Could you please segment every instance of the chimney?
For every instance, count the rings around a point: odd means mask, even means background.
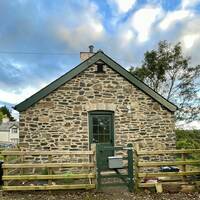
[[[95,46],[91,45],[89,47],[89,52],[80,52],[80,58],[81,62],[85,61],[86,60],[92,56],[94,55],[93,49],[94,51],[94,47]]]

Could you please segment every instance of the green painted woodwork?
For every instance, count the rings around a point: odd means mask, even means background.
[[[96,163],[98,170],[105,171],[109,170],[108,162],[108,158],[109,156],[113,156],[114,154],[114,150],[112,146],[110,145],[112,144],[107,144],[103,143],[105,144],[97,143],[99,144],[96,144],[97,149],[96,153],[97,159]],[[110,147],[109,149],[105,150],[105,147]]]
[[[95,143],[104,143],[108,145],[111,144],[113,147],[114,143],[114,113],[110,111],[91,111],[93,112],[89,112],[89,136],[90,144]]]
[[[134,185],[133,172],[133,162],[134,164],[133,155],[133,151],[132,144],[128,144],[127,147],[124,148],[122,147],[106,146],[100,143],[97,143],[96,146],[96,178],[97,182],[96,189],[99,190],[103,187],[114,186],[124,186],[128,187],[129,191],[132,192],[133,192]],[[127,154],[127,156],[125,156],[124,155],[123,160],[127,159],[128,161],[128,166],[126,166],[122,169],[127,169],[127,174],[121,174],[119,170],[117,169],[109,169],[107,164],[107,168],[105,168],[104,162],[101,161],[106,159],[108,162],[108,155],[107,157],[106,152],[110,152],[108,151],[113,150],[114,152],[119,151],[126,150]],[[122,180],[124,182],[122,183],[117,182],[106,184],[102,184],[102,179],[106,179],[104,178],[118,178]],[[107,171],[109,170],[113,172],[114,170],[115,172],[115,174],[104,174],[104,175],[100,172]],[[105,157],[102,156],[106,155]]]
[[[114,113],[110,111],[93,111],[89,112],[89,136],[90,146],[92,143],[96,143],[98,148],[97,156],[98,160],[97,162],[98,168],[100,168],[104,170],[108,169],[108,156],[112,156],[115,154],[114,153],[113,149],[109,149],[108,151],[104,151],[102,150],[106,147],[111,147],[114,145]]]
[[[128,187],[130,192],[133,192],[134,185],[133,178],[133,161],[134,163],[133,154],[133,146],[130,142],[127,146],[128,162]]]
[[[138,79],[117,63],[108,56],[101,51],[96,52],[94,55],[71,70],[70,71],[54,81],[27,99],[15,106],[14,109],[18,110],[20,112],[25,110],[43,98],[56,89],[76,76],[95,63],[100,60],[102,61],[122,76],[128,81],[137,87],[148,95],[154,99],[170,111],[172,112],[176,111],[177,107],[177,106],[173,104],[163,97],[157,93],[144,83]]]

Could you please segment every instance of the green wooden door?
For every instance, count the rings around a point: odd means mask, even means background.
[[[93,112],[90,112],[89,115],[89,132],[90,144],[95,143],[99,145],[97,146],[100,146],[98,156],[100,160],[98,160],[102,169],[107,169],[108,167],[108,156],[113,156],[114,154],[113,148],[108,148],[114,146],[114,125],[113,112],[97,111]]]

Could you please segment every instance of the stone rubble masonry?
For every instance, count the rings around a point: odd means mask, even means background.
[[[114,111],[114,121],[115,145],[127,145],[127,143],[139,143],[141,149],[151,150],[154,149],[170,149],[175,148],[175,127],[174,114],[168,110],[135,86],[130,83],[123,77],[109,67],[104,65],[104,73],[96,73],[96,65],[92,65],[84,71],[24,111],[20,113],[20,146],[22,149],[37,150],[89,150],[89,134],[88,111],[101,110],[105,110]]]

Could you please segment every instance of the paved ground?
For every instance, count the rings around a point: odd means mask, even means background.
[[[137,194],[127,192],[123,191],[123,192],[118,191],[95,192],[90,191],[84,192],[86,191],[81,191],[77,192],[77,191],[72,192],[60,191],[53,191],[47,192],[41,191],[38,191],[34,192],[14,192],[4,193],[0,192],[0,200],[200,200],[200,193],[165,193],[159,194],[147,192],[141,192]]]

